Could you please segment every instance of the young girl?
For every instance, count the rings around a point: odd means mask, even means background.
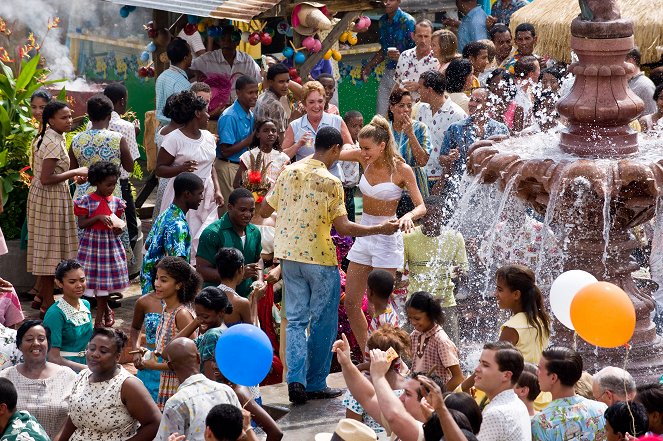
[[[177,337],[192,335],[197,329],[201,332],[194,340],[200,354],[201,360],[201,369],[202,373],[212,380],[216,380],[214,373],[215,353],[216,344],[223,331],[227,328],[224,323],[224,315],[233,313],[233,307],[225,292],[216,287],[206,287],[197,294],[194,300],[194,309],[196,316],[193,321],[182,330]]]
[[[232,312],[224,315],[224,322],[227,327],[240,323],[245,323],[254,324],[254,319],[252,316],[251,305],[249,300],[238,295],[235,290],[238,284],[244,280],[244,258],[241,252],[234,248],[221,248],[216,256],[216,266],[220,276],[221,282],[218,287],[227,295],[233,307]]]
[[[538,364],[543,349],[547,347],[550,333],[550,319],[548,314],[545,310],[542,295],[535,283],[535,274],[528,268],[521,265],[507,265],[498,269],[496,273],[496,288],[495,295],[500,309],[506,309],[511,311],[513,315],[501,328],[499,340],[511,342],[523,355],[525,362]]]
[[[250,168],[251,158],[257,159],[258,153],[262,153],[262,161],[261,166],[268,164],[268,179],[273,184],[276,180],[284,167],[290,163],[290,158],[286,154],[282,152],[276,125],[271,119],[256,121],[255,126],[254,135],[251,144],[251,149],[240,156],[239,168],[235,176],[233,183],[233,188],[238,188],[242,186],[243,182],[244,172]]]
[[[464,378],[459,365],[458,350],[441,326],[443,322],[443,314],[440,302],[427,292],[420,291],[414,293],[406,303],[406,308],[408,320],[415,330],[410,334],[411,344],[413,354],[412,361],[412,372],[428,374],[434,373],[442,377],[446,385],[446,390],[452,391],[462,382]]]
[[[158,399],[158,395],[161,372],[157,370],[152,370],[144,368],[143,361],[143,355],[149,351],[154,351],[156,346],[157,329],[163,309],[161,302],[156,296],[153,291],[140,297],[135,303],[131,329],[130,338],[131,350],[134,354],[133,361],[134,365],[138,371],[136,375],[143,383],[156,403]],[[144,330],[146,347],[140,346],[140,337],[143,326]]]
[[[202,279],[188,263],[182,257],[166,256],[156,266],[155,288],[154,295],[164,304],[157,331],[155,354],[160,355],[166,346],[176,337],[179,332],[192,322],[194,318],[189,306],[202,283]],[[142,362],[145,369],[160,370],[161,372],[157,404],[162,412],[166,401],[178,390],[179,382],[174,372],[169,370],[167,364],[150,357]]]
[[[51,348],[48,353],[48,360],[59,365],[66,366],[78,372],[86,368],[85,352],[93,331],[89,301],[81,299],[86,289],[86,276],[81,264],[75,260],[64,260],[57,265],[55,272],[55,282],[62,290],[63,296],[52,305],[45,314],[43,325],[51,331]]]
[[[78,219],[78,226],[82,231],[79,244],[78,256],[87,276],[87,288],[84,296],[97,298],[97,309],[94,327],[111,327],[114,323],[114,314],[108,305],[108,297],[111,292],[120,292],[129,286],[128,274],[125,251],[119,236],[122,232],[125,223],[120,219],[127,205],[123,200],[113,195],[120,173],[119,168],[110,162],[103,161],[91,164],[88,174],[88,182],[97,188],[94,193],[85,195],[75,200],[74,211]]]

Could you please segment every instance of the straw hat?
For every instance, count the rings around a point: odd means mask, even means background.
[[[520,9],[513,14],[510,21],[511,31],[515,38],[514,30],[519,23],[530,23],[535,26],[538,39],[535,51],[539,55],[552,57],[559,61],[571,62],[570,35],[570,25],[572,20],[577,17],[580,12],[578,0],[538,0]],[[657,62],[661,57],[655,48],[663,43],[663,27],[661,23],[663,19],[663,0],[618,0],[617,3],[620,8],[622,18],[633,19],[635,44],[640,48],[642,55],[642,64]]]
[[[351,419],[341,419],[337,425],[333,434],[329,433],[319,433],[315,435],[315,441],[377,441],[377,436],[373,430],[361,422]]]
[[[328,30],[332,28],[332,24],[329,18],[329,12],[325,4],[313,2],[303,2],[296,5],[293,10],[291,19],[293,30],[301,35],[313,35],[319,30]]]

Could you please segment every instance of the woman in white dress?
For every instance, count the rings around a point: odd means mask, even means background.
[[[161,178],[174,178],[182,172],[193,172],[204,181],[205,188],[204,199],[197,210],[189,210],[187,217],[192,239],[191,256],[191,263],[195,265],[195,255],[198,243],[203,230],[218,218],[217,206],[224,204],[214,166],[216,155],[216,141],[214,135],[206,129],[209,118],[206,101],[189,90],[175,96],[172,105],[172,120],[183,126],[165,136],[157,157],[156,175]],[[174,201],[173,179],[171,179],[166,187],[161,204],[161,211],[165,210]]]

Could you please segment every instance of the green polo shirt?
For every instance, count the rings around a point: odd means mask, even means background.
[[[215,264],[215,256],[220,249],[225,247],[238,249],[243,253],[245,264],[257,263],[260,259],[261,249],[261,235],[259,230],[254,224],[249,224],[245,230],[245,243],[242,247],[242,239],[235,231],[227,213],[222,218],[209,225],[203,232],[200,239],[196,255],[202,258],[212,264]],[[247,279],[237,286],[237,292],[240,296],[247,297],[251,291],[250,285],[254,282],[250,279]],[[214,286],[215,283],[205,282],[204,286]]]

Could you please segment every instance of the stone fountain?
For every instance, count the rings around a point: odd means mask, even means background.
[[[657,335],[650,316],[655,306],[650,294],[637,287],[631,274],[640,268],[631,257],[632,250],[640,246],[629,230],[663,213],[656,213],[657,202],[663,195],[663,151],[657,153],[663,140],[641,139],[640,144],[647,144],[650,155],[640,152],[638,136],[627,125],[643,111],[643,102],[629,89],[627,81],[633,67],[625,61],[625,55],[634,45],[632,21],[622,18],[615,0],[580,0],[582,14],[571,23],[571,46],[580,60],[569,67],[576,78],[572,89],[558,104],[558,112],[567,119],[567,128],[553,137],[543,134],[511,139],[491,145],[480,144],[471,150],[468,160],[468,174],[476,176],[485,184],[495,183],[503,191],[512,192],[546,218],[546,226],[555,231],[564,248],[563,270],[580,269],[590,272],[599,279],[614,283],[627,292],[635,305],[637,321],[626,366],[639,383],[655,381],[663,369],[663,339]],[[553,342],[570,346],[576,344],[584,359],[586,368],[591,371],[607,365],[623,366],[628,348],[603,349],[588,345],[556,321]],[[548,144],[534,152],[527,147],[533,144]]]

